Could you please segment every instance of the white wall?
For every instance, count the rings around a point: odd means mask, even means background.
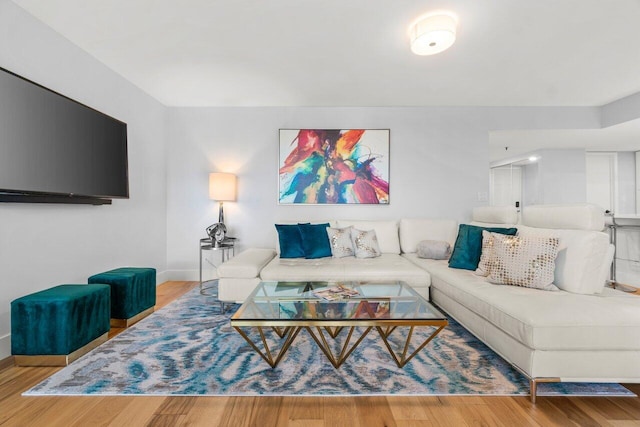
[[[523,166],[523,194],[522,207],[531,205],[542,204],[541,188],[539,170],[539,162],[535,162]]]
[[[616,214],[636,214],[636,153],[631,151],[624,152],[617,152],[618,190],[618,200]]]
[[[542,197],[541,204],[582,203],[586,202],[586,168],[585,151],[582,149],[574,150],[543,150],[539,151],[541,157],[539,161],[538,172],[538,181],[541,187],[539,195]]]
[[[10,301],[26,294],[64,283],[85,283],[88,276],[114,267],[130,265],[155,267],[161,272],[165,270],[166,256],[166,221],[165,108],[156,101],[9,1],[0,0],[0,66],[10,70],[128,123],[130,200],[115,200],[111,206],[53,205],[0,204],[0,360],[10,355]]]
[[[640,92],[639,92],[614,101],[601,107],[602,127],[607,127],[622,123],[639,118],[640,118]]]
[[[197,278],[198,240],[205,236],[205,227],[217,219],[217,203],[208,200],[207,173],[214,171],[232,172],[238,174],[238,201],[225,203],[226,222],[242,247],[254,246],[273,247],[276,233],[273,224],[280,220],[321,220],[333,218],[394,219],[405,217],[453,218],[457,220],[468,220],[472,207],[488,203],[478,201],[478,193],[488,193],[489,177],[488,131],[498,129],[598,128],[600,118],[598,108],[475,108],[435,107],[413,108],[314,108],[249,107],[245,108],[172,108],[169,113],[168,152],[167,259],[168,267],[174,279],[193,279]],[[278,128],[387,128],[391,129],[390,202],[389,206],[279,206],[277,202]]]

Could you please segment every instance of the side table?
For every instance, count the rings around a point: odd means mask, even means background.
[[[206,286],[207,283],[217,283],[218,279],[203,281],[203,251],[219,251],[221,255],[221,264],[231,258],[231,256],[235,256],[235,238],[227,238],[221,243],[216,245],[210,238],[204,238],[199,240],[199,278],[200,294],[205,295],[214,295],[207,291],[213,286]],[[217,270],[217,266],[212,261],[206,260],[213,268]]]

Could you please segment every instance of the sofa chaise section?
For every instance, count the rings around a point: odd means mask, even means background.
[[[603,287],[612,258],[612,250],[605,233],[598,231],[604,226],[591,205],[557,207],[551,206],[524,208],[522,223],[517,226],[522,235],[554,235],[560,238],[560,251],[558,256],[554,282],[572,290],[546,291],[520,287],[495,285],[471,271],[449,268],[446,261],[419,259],[414,250],[402,256],[431,272],[431,299],[494,350],[532,379],[534,393],[536,381],[554,380],[559,381],[640,382],[640,366],[633,362],[640,356],[640,298]],[[492,225],[513,226],[513,216],[488,215],[481,209],[475,209],[474,224],[481,225],[490,220]],[[570,230],[562,227],[572,225],[582,229]]]

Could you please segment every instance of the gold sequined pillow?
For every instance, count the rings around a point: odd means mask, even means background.
[[[494,243],[492,233],[484,230],[482,232],[482,240],[481,255],[479,263],[477,268],[474,273],[477,275],[484,276],[488,276],[490,272],[495,259],[493,251],[493,243]]]
[[[380,256],[381,254],[375,230],[364,231],[352,228],[351,233],[351,241],[352,241],[356,258],[374,258]]]
[[[332,255],[335,258],[339,258],[351,256],[354,256],[354,249],[351,237],[351,233],[352,227],[351,226],[344,228],[336,228],[328,227],[327,232],[330,244]]]
[[[519,236],[509,236],[491,232],[492,242],[492,249],[489,255],[493,256],[489,263],[489,282],[499,284],[518,286],[547,290],[559,290],[553,283],[554,278],[555,262],[558,253],[559,239],[555,237]]]

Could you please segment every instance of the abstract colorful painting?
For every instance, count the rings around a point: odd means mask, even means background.
[[[341,130],[321,129],[280,129],[279,185],[279,204],[389,204],[389,129],[366,130],[362,129]]]

